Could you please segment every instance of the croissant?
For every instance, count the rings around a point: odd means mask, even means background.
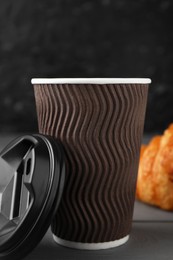
[[[165,131],[162,136],[157,136],[152,139],[148,145],[142,145],[141,149],[139,166],[138,173],[136,193],[136,197],[143,202],[151,204],[166,210],[173,210],[173,123]]]

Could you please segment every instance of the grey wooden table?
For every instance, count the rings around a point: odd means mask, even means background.
[[[167,212],[154,207],[152,207],[136,201],[134,210],[133,223],[129,241],[122,246],[112,249],[96,251],[75,250],[59,246],[53,241],[52,235],[50,229],[47,233],[43,239],[37,247],[33,252],[24,259],[28,260],[70,260],[95,260],[99,259],[110,260],[155,260],[153,259],[162,260],[169,260],[173,259],[173,212]],[[0,136],[0,149],[10,140],[15,136]],[[144,139],[145,143],[149,138],[148,137]]]
[[[173,259],[173,213],[168,213],[153,207],[150,207],[139,202],[135,202],[135,206],[133,222],[132,230],[131,232],[129,241],[125,244],[119,247],[112,249],[96,251],[75,250],[59,246],[54,242],[50,230],[47,233],[40,244],[38,246],[25,260],[58,260],[56,259],[65,260],[109,260],[155,260],[153,259],[162,260],[169,260]]]

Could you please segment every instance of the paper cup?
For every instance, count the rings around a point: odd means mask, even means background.
[[[144,122],[147,99],[148,87],[151,81],[150,79],[130,79],[125,78],[121,79],[116,78],[92,79],[33,79],[32,83],[34,87],[39,129],[40,133],[52,136],[62,143],[65,151],[66,169],[66,181],[62,199],[57,213],[52,225],[52,229],[54,240],[59,244],[69,247],[94,250],[103,249],[119,246],[128,240],[132,224],[132,220],[135,196],[135,192],[140,148],[143,131]]]

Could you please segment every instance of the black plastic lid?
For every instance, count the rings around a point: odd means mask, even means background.
[[[40,241],[51,224],[52,219],[56,212],[60,201],[63,189],[65,177],[65,167],[63,153],[63,149],[61,145],[51,137],[40,135],[27,135],[18,138],[11,142],[0,154],[0,259],[19,260],[31,251]]]

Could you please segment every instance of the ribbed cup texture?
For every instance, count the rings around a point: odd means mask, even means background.
[[[136,181],[141,140],[142,136],[148,89],[148,85],[140,84],[115,84],[105,85],[89,84],[75,85],[71,84],[55,85],[34,85],[37,112],[39,128],[40,133],[53,136],[62,142],[65,150],[66,170],[66,181],[62,199],[57,213],[52,225],[53,233],[60,238],[71,241],[90,243],[104,242],[113,241],[121,238],[129,234],[131,227],[135,195]]]

